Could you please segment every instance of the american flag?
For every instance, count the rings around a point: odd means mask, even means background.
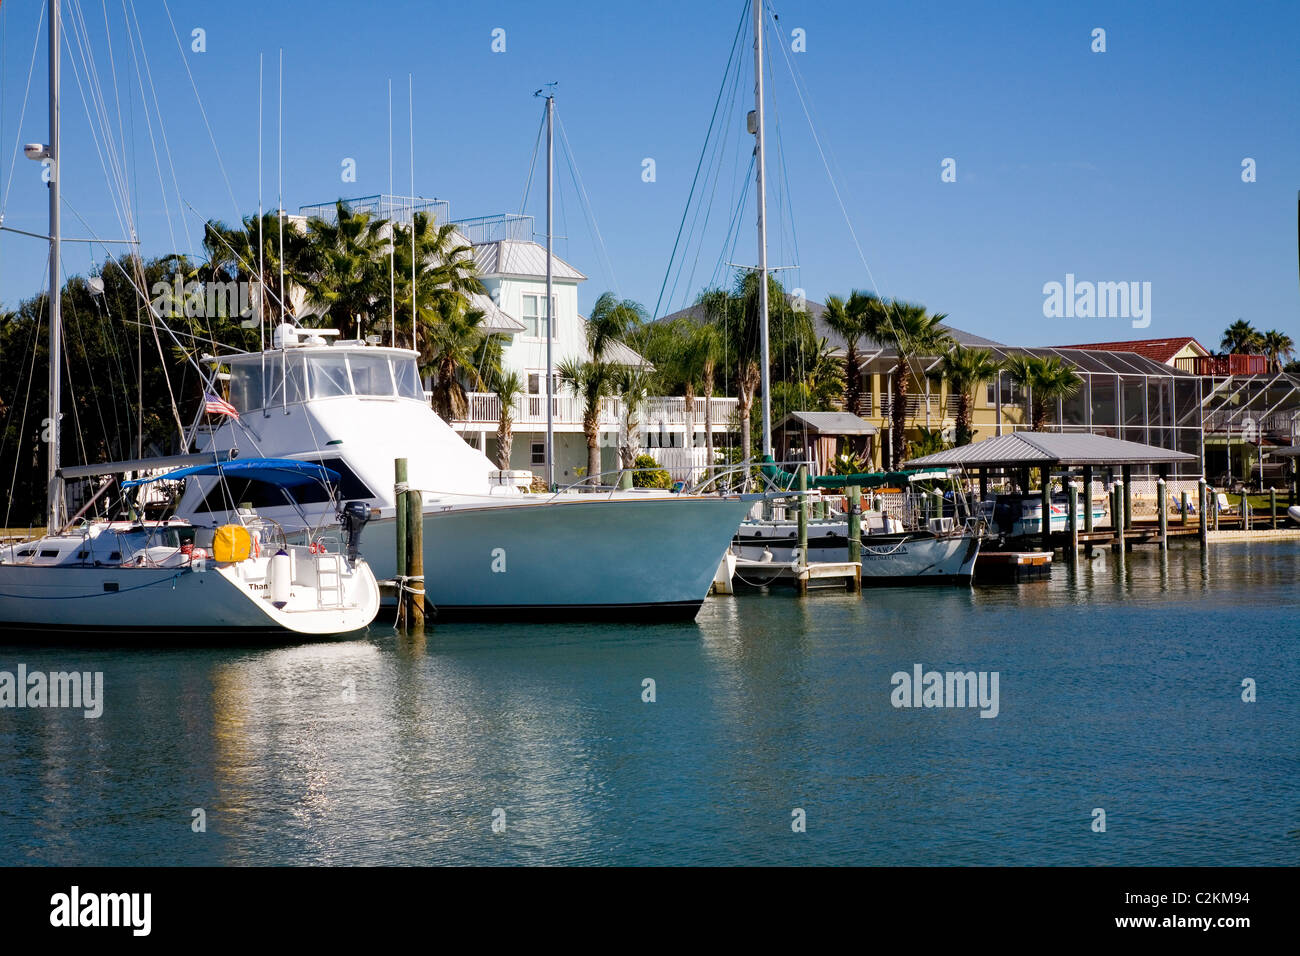
[[[235,418],[239,417],[237,410],[231,404],[215,394],[209,392],[204,395],[204,413],[211,414],[223,415]]]

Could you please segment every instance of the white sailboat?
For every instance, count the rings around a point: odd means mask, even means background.
[[[26,155],[50,163],[49,190],[49,411],[47,535],[0,548],[0,634],[31,633],[39,636],[116,634],[135,638],[163,634],[186,636],[212,632],[250,634],[325,634],[351,632],[368,626],[379,609],[379,592],[373,573],[354,551],[364,517],[356,507],[344,516],[352,535],[352,554],[330,553],[319,538],[299,547],[271,534],[273,529],[254,515],[238,513],[203,542],[201,530],[182,520],[65,521],[64,474],[60,466],[61,347],[62,343],[60,263],[60,3],[49,0],[49,145],[28,145]],[[224,463],[214,456],[207,462],[123,484],[127,487],[161,479],[212,477],[222,485],[233,476],[255,476],[281,490],[309,484],[325,486],[340,476],[317,465],[265,460]],[[144,459],[122,468],[110,465],[77,468],[80,475],[109,474],[157,466]]]

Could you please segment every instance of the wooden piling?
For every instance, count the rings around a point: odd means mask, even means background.
[[[394,488],[395,518],[396,580],[398,587],[398,628],[404,627],[406,603],[403,587],[407,569],[407,556],[408,552],[407,537],[406,503],[405,498],[407,488],[408,460],[404,458],[396,458],[394,464],[395,483]]]
[[[1116,481],[1113,491],[1112,516],[1112,523],[1114,527],[1116,543],[1122,551],[1124,544],[1125,515],[1124,511],[1125,489],[1124,481]]]
[[[1202,477],[1198,482],[1198,535],[1200,543],[1204,547],[1208,542],[1208,490],[1206,480]]]
[[[1161,476],[1157,481],[1157,510],[1160,544],[1161,550],[1168,549],[1168,521],[1165,477]]]
[[[1277,505],[1277,493],[1276,488],[1270,488],[1270,528],[1276,531],[1278,526]]]
[[[1123,524],[1125,528],[1131,528],[1133,524],[1132,511],[1132,468],[1129,464],[1122,466],[1123,488]]]
[[[1079,525],[1078,520],[1078,504],[1077,489],[1073,481],[1067,484],[1069,540],[1069,550],[1072,555],[1077,554]]]
[[[1094,521],[1092,503],[1093,470],[1091,466],[1083,466],[1083,491],[1084,531],[1090,533],[1094,530]]]
[[[808,479],[807,465],[799,465],[797,479],[797,487],[800,492],[798,510],[798,545],[801,565],[806,567],[808,563],[807,552],[808,542],[809,500],[807,495]]]
[[[849,507],[848,524],[848,561],[860,563],[862,546],[861,535],[861,490],[859,486],[850,486],[847,490]],[[856,591],[861,589],[860,573],[856,580]]]
[[[1190,522],[1189,510],[1190,494],[1185,490],[1181,492],[1180,508],[1181,506],[1181,523],[1185,528]]]
[[[1053,550],[1051,542],[1051,483],[1048,465],[1044,464],[1040,471],[1040,497],[1042,513],[1041,518],[1041,524],[1042,550],[1050,552]]]
[[[415,634],[423,633],[425,625],[425,591],[423,559],[423,528],[422,493],[417,489],[408,489],[405,498],[407,525],[407,559],[408,575],[407,588],[404,592],[409,602],[406,618],[408,631]]]
[[[1251,517],[1249,509],[1248,492],[1243,486],[1240,496],[1240,504],[1239,509],[1242,520],[1242,528],[1245,532],[1251,530]]]

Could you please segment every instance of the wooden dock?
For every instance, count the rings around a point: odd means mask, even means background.
[[[861,590],[861,562],[814,562],[806,564],[794,562],[759,561],[737,557],[735,561],[733,583],[752,588],[783,586],[793,587],[800,595],[806,594],[811,590],[836,589],[857,592]]]

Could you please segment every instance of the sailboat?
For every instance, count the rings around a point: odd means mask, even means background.
[[[27,156],[49,162],[49,410],[47,534],[0,548],[0,633],[146,636],[207,634],[328,634],[352,632],[367,627],[379,610],[379,589],[373,573],[359,555],[359,537],[370,512],[359,504],[344,507],[339,517],[348,539],[346,554],[329,548],[326,535],[295,544],[253,511],[236,509],[232,519],[205,530],[182,519],[146,520],[129,511],[125,520],[65,521],[64,472],[60,462],[61,347],[62,343],[60,264],[60,3],[49,0],[49,145],[28,145]],[[81,476],[155,470],[163,472],[121,483],[125,492],[154,481],[211,480],[228,489],[231,481],[255,479],[284,493],[309,485],[320,488],[331,503],[340,475],[316,464],[262,458],[236,461],[209,454],[176,469],[157,459],[67,469]]]
[[[951,494],[947,511],[935,514],[924,505],[934,499],[935,486],[957,476],[944,473],[906,472],[814,477],[812,486],[879,488],[886,484],[895,486],[902,504],[889,510],[869,511],[860,517],[862,583],[893,584],[954,582],[969,585],[984,533],[984,521],[962,510],[964,497]],[[766,208],[765,119],[763,55],[763,0],[751,0],[754,50],[755,108],[748,118],[748,130],[755,136],[754,167],[756,172],[757,226],[762,405],[762,452],[767,463],[764,472],[774,472],[771,402]],[[845,562],[849,557],[847,516],[841,515],[809,525],[807,552],[798,552],[798,521],[749,518],[741,523],[733,541],[732,554],[745,561],[792,562],[804,565],[816,561]]]

